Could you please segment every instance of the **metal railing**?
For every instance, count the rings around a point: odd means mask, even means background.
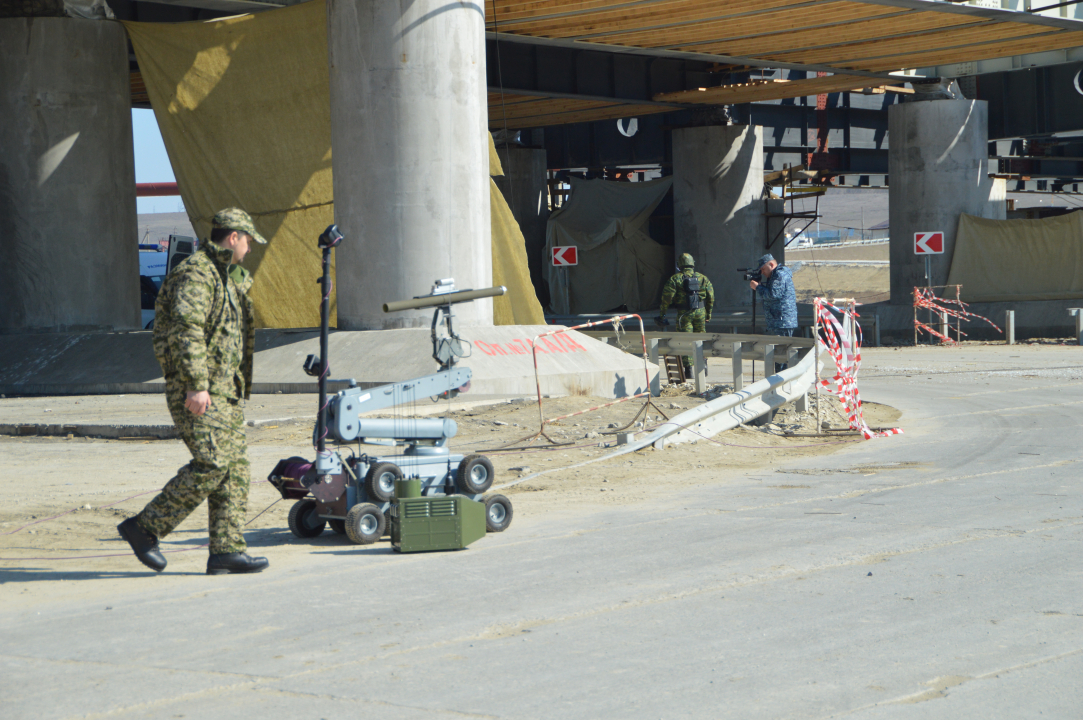
[[[713,314],[713,319],[707,323],[708,332],[714,334],[744,334],[760,336],[756,331],[762,332],[764,328],[762,314],[753,328],[751,308],[738,310],[715,307]],[[880,325],[879,316],[871,314],[859,317],[858,322],[867,341],[866,346],[880,346]],[[794,334],[809,339],[813,336],[815,319],[809,303],[806,309],[798,309],[798,328]],[[612,316],[592,315],[579,315],[577,316],[546,316],[546,322],[555,325],[572,325],[593,320],[607,320]],[[647,317],[657,314],[657,311],[642,311],[638,314]]]
[[[501,490],[551,472],[564,471],[607,460],[652,446],[660,449],[668,443],[679,443],[709,439],[720,433],[761,416],[786,403],[796,400],[800,411],[808,410],[800,405],[817,379],[818,361],[816,353],[806,350],[796,364],[779,373],[768,376],[746,388],[717,398],[662,422],[650,432],[604,455],[565,467],[554,468],[526,475],[492,489]]]
[[[813,348],[814,340],[810,338],[760,335],[715,333],[690,333],[671,331],[644,332],[647,358],[653,363],[658,364],[660,357],[667,355],[691,356],[693,360],[695,391],[700,394],[706,390],[706,358],[711,357],[732,359],[734,389],[739,392],[744,386],[744,361],[753,361],[752,380],[756,377],[754,361],[762,361],[764,368],[761,378],[773,374],[775,362],[792,364],[799,350]],[[636,349],[622,345],[620,333],[595,331],[588,331],[583,333],[636,354]],[[651,386],[652,393],[656,395],[660,392],[660,381],[657,375]]]

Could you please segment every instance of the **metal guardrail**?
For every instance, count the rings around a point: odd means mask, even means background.
[[[670,331],[651,331],[645,333],[648,358],[657,365],[661,356],[669,355],[692,356],[696,392],[703,392],[706,387],[706,357],[732,358],[734,386],[735,390],[741,390],[744,385],[744,361],[762,361],[764,365],[763,377],[773,374],[775,362],[792,365],[801,349],[814,348],[814,340],[810,338],[741,334],[711,333],[689,333]],[[582,333],[634,353],[631,348],[621,347],[619,336],[611,331],[586,331]],[[660,381],[657,375],[652,385],[652,392],[656,397],[660,390]],[[756,371],[753,365],[753,378]]]
[[[792,270],[796,270],[804,266],[828,267],[837,266],[889,267],[890,261],[886,260],[813,260],[797,260],[787,266]]]
[[[717,398],[661,424],[658,429],[632,444],[636,450],[652,445],[660,449],[667,443],[679,443],[709,438],[719,433],[755,419],[788,402],[797,401],[797,409],[803,412],[808,410],[807,397],[817,378],[818,354],[806,350],[799,360],[777,374],[773,373],[744,389],[736,389],[733,393]]]
[[[787,245],[786,249],[790,252],[799,251],[840,248],[854,246],[864,246],[871,245],[886,244],[890,242],[890,238],[870,238],[862,240],[834,241],[835,242],[814,243],[810,245]]]
[[[646,331],[644,335],[649,347],[650,341],[655,340],[674,349],[681,348],[679,352],[665,354],[692,354],[686,350],[695,343],[702,343],[706,355],[712,357],[731,357],[734,343],[745,343],[753,347],[746,348],[745,359],[763,360],[764,347],[768,345],[814,348],[813,338],[780,336],[757,334],[711,333],[689,333],[669,330],[667,331]],[[612,343],[617,340],[617,336],[610,330],[580,330],[581,334]]]
[[[568,466],[553,468],[530,474],[493,488],[499,490],[519,484],[551,472],[564,471],[607,460],[652,446],[660,449],[668,443],[678,443],[710,438],[719,433],[750,421],[788,402],[797,400],[798,410],[807,411],[807,395],[816,380],[818,360],[817,353],[807,351],[795,365],[753,384],[747,388],[712,400],[664,422],[648,434],[605,455]]]
[[[745,309],[721,308],[715,307],[711,321],[707,323],[708,332],[714,334],[731,334],[752,334],[753,329],[751,308]],[[862,330],[863,338],[863,347],[880,346],[880,323],[878,315],[870,314],[859,317],[858,322]],[[609,315],[554,315],[545,317],[548,324],[561,325],[575,325],[585,321],[608,319]],[[814,317],[812,311],[799,309],[798,316],[798,328],[795,334],[807,339],[811,339],[814,325]],[[762,312],[757,318],[756,329],[764,330]],[[643,311],[638,314],[647,317],[657,316],[657,311]],[[600,338],[602,334],[594,335]]]
[[[751,317],[747,314],[728,316],[724,313],[715,312],[713,319],[707,325],[709,329],[720,328],[728,328],[732,334],[737,334],[739,330],[752,329]],[[861,328],[864,339],[863,346],[880,346],[880,326],[879,315],[860,316],[858,322]],[[812,312],[798,311],[798,328],[795,334],[811,339],[815,322]],[[757,325],[762,328],[762,319],[759,319]]]

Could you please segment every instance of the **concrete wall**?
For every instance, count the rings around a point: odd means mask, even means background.
[[[330,0],[328,4],[330,81],[335,210],[335,220],[346,237],[336,256],[338,328],[360,330],[429,326],[432,310],[384,314],[381,305],[386,302],[428,293],[435,279],[453,277],[459,288],[488,287],[492,285],[484,32],[484,17],[480,4],[448,4],[435,0],[401,3],[390,0]],[[457,306],[456,313],[463,323],[492,324],[491,299]]]
[[[64,18],[0,18],[0,332],[76,329],[123,329],[139,327],[138,247],[134,168],[126,35],[120,23]]]
[[[944,254],[932,256],[930,285],[946,284],[953,253],[959,214],[964,213],[994,219],[1006,219],[1005,181],[989,179],[987,108],[986,101],[956,100],[933,100],[892,105],[889,110],[889,205],[891,284],[891,303],[912,304],[913,287],[925,285],[924,258],[914,253],[915,232],[944,231]]]
[[[509,205],[519,225],[524,237],[531,279],[540,302],[544,306],[548,305],[549,298],[548,285],[544,277],[546,227],[549,215],[546,152],[540,149],[512,148],[498,149],[504,175],[493,178]]]
[[[762,154],[762,129],[757,126],[708,126],[676,129],[672,133],[674,184],[675,257],[687,251],[696,259],[696,269],[708,276],[714,286],[717,306],[744,305],[751,304],[751,290],[735,269],[752,265],[764,252],[766,234],[764,202],[761,198],[763,187]]]

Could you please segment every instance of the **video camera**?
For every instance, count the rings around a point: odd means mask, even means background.
[[[762,284],[763,278],[759,268],[738,268],[736,271],[744,273],[743,277],[745,281],[755,281]]]

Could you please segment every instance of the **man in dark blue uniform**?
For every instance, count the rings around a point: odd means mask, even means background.
[[[765,254],[758,260],[758,265],[761,281],[750,280],[750,286],[762,300],[767,324],[767,334],[791,337],[798,326],[795,289],[790,270],[778,264],[771,254]],[[776,362],[775,372],[779,372],[785,366]]]

